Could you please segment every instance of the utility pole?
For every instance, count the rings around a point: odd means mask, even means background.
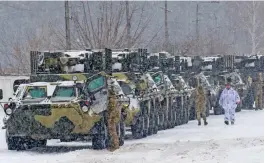
[[[168,26],[167,11],[168,13],[167,6],[167,1],[165,1],[165,46],[166,48],[169,42],[169,39]]]
[[[199,51],[199,40],[200,42],[199,37],[199,20],[200,22],[199,17],[199,13],[200,15],[199,10],[199,3],[197,0],[196,5],[196,50],[195,48],[197,54]],[[218,1],[209,1],[207,2],[199,2],[202,3],[221,3]]]
[[[168,21],[167,17],[168,19],[167,14],[169,12],[173,12],[167,9],[167,1],[165,1],[165,7],[164,8],[162,7],[160,8],[164,9],[165,15],[165,21],[164,19],[165,23],[164,21],[165,25],[165,38],[164,47],[166,51],[169,43],[169,39],[168,26]]]
[[[196,53],[198,53],[199,47],[199,15],[198,17],[199,13],[199,5],[197,0],[196,7]]]
[[[70,35],[70,22],[69,7],[69,2],[67,1],[65,1],[65,22],[66,38],[66,50],[71,50],[71,46]]]
[[[130,19],[129,10],[129,2],[127,1],[125,2],[126,8],[126,13],[127,27],[127,48],[130,48],[131,44],[131,41],[130,43],[131,39],[130,31],[131,29]]]

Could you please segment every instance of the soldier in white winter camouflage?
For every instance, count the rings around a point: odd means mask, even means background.
[[[225,112],[225,115],[224,122],[227,126],[229,123],[230,120],[232,125],[233,125],[235,121],[235,111],[237,106],[240,102],[240,98],[238,92],[235,90],[230,86],[231,80],[231,78],[227,78],[227,82],[226,87],[222,92],[219,101],[220,107],[221,105]]]

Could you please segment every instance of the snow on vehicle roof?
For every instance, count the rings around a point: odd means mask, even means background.
[[[80,57],[81,54],[90,54],[90,55],[94,52],[92,51],[66,51],[68,52],[63,52],[63,54],[66,54],[70,56],[71,57],[75,58]]]
[[[204,57],[202,58],[204,62],[208,62],[206,61],[211,62],[215,61],[214,60],[215,58],[215,60],[221,57]]]
[[[57,84],[59,86],[73,86],[77,84],[75,83],[83,83],[81,82],[77,81],[79,82],[69,81],[59,81],[54,84]]]
[[[265,55],[252,55],[247,58],[249,59],[254,59],[258,58],[259,59],[263,56]]]
[[[24,85],[34,86],[38,86],[49,85],[51,83],[45,82],[35,82],[27,84]]]

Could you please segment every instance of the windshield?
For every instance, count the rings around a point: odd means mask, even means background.
[[[23,99],[32,99],[41,98],[45,98],[47,95],[47,87],[45,86],[28,86],[26,91],[23,97],[25,98]]]
[[[73,87],[66,87],[60,86],[58,87],[57,87],[54,93],[53,97],[74,97],[75,95],[75,88]]]
[[[124,94],[127,95],[132,94],[132,89],[128,84],[123,82],[119,82],[120,86],[121,87]]]
[[[95,79],[90,82],[89,81],[88,87],[88,91],[91,92],[95,91],[103,87],[105,83],[104,78],[105,77],[101,76]]]
[[[152,76],[153,79],[156,84],[158,85],[162,83],[162,78],[160,74],[156,74]]]

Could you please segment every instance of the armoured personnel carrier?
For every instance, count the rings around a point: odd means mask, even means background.
[[[6,137],[8,149],[12,150],[17,149],[23,149],[46,144],[47,139],[52,139],[71,140],[79,137],[92,136],[92,145],[94,149],[102,149],[108,147],[112,139],[111,135],[116,132],[119,137],[119,144],[122,145],[124,140],[123,135],[123,130],[121,110],[117,103],[120,96],[118,91],[115,91],[118,85],[110,75],[111,71],[111,50],[107,49],[103,50],[69,51],[41,52],[31,52],[31,73],[30,82],[42,81],[49,82],[55,82],[56,87],[52,95],[48,99],[49,103],[25,104],[21,105],[13,111],[6,123]],[[115,125],[117,127],[110,126],[110,123]],[[110,110],[113,110],[110,115]],[[102,72],[104,69],[106,73]],[[108,104],[112,101],[111,105]]]
[[[190,108],[188,107],[189,101],[190,96],[194,89],[195,88],[190,87],[189,85],[181,75],[176,75],[174,74],[170,76],[172,83],[175,88],[177,92],[173,106],[174,108],[175,106],[176,114],[176,121],[175,125],[177,126],[183,124],[188,123],[190,115]]]
[[[27,105],[39,103],[45,104],[43,103],[48,103],[47,97],[52,95],[52,91],[53,92],[55,88],[56,87],[47,82],[36,82],[34,83],[24,84],[20,84],[17,88],[16,86],[16,90],[13,95],[13,96],[9,98],[8,102],[5,102],[2,108],[4,109],[5,114],[6,114],[4,118],[3,117],[4,127],[1,129],[5,129],[6,127],[6,123],[13,111],[17,109],[19,106],[23,105]]]
[[[162,94],[161,107],[159,115],[159,126],[160,130],[165,129],[172,128],[178,125],[185,124],[183,123],[188,123],[189,118],[189,110],[187,106],[189,94],[190,94],[190,90],[185,82],[181,76],[175,76],[171,74],[170,73],[170,77],[164,73],[160,71],[151,74],[153,79],[157,85]]]
[[[124,112],[126,116],[125,121],[127,131],[131,131],[133,138],[138,139],[144,137],[148,135],[156,134],[158,131],[158,110],[157,106],[160,100],[160,92],[152,78],[149,73],[118,72],[120,73],[114,73],[112,74],[116,79],[121,87],[126,97],[128,97],[130,102],[129,105],[124,105]]]

